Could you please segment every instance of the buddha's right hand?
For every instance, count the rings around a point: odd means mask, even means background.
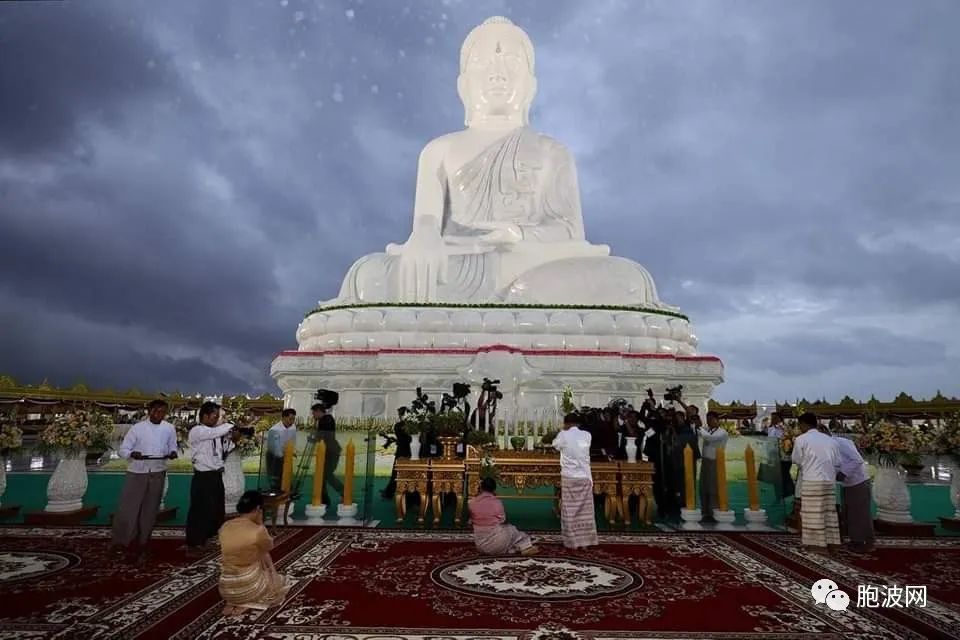
[[[394,245],[388,248],[388,252],[399,256],[399,280],[402,298],[406,301],[419,302],[431,302],[437,300],[439,284],[445,281],[448,260],[438,223],[432,218],[422,218],[417,221],[411,234],[406,243],[398,247]]]

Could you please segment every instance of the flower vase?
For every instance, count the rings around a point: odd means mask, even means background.
[[[441,459],[447,461],[454,460],[456,457],[456,446],[460,439],[461,438],[456,437],[442,436],[438,438],[441,444]]]
[[[896,463],[882,459],[878,464],[876,475],[873,484],[873,497],[877,507],[876,518],[881,521],[897,523],[912,523],[910,495],[905,480],[905,475]]]
[[[411,451],[411,460],[420,460],[421,442],[421,434],[412,434],[411,437],[410,449]]]
[[[635,463],[637,460],[637,446],[636,442],[637,438],[629,436],[625,438],[626,440],[626,448],[625,446],[628,462]]]
[[[960,461],[956,461],[953,465],[951,471],[950,498],[955,511],[954,516],[955,519],[960,519]]]
[[[47,489],[47,504],[44,511],[55,513],[77,511],[83,509],[83,499],[87,489],[88,481],[86,466],[86,449],[63,454],[48,482]]]
[[[226,459],[224,465],[223,483],[224,483],[224,498],[225,514],[236,514],[236,506],[245,489],[245,478],[242,465],[243,461],[242,457],[238,452],[234,451],[229,454]]]
[[[2,506],[2,499],[5,492],[6,484],[6,459],[0,456],[0,506]]]

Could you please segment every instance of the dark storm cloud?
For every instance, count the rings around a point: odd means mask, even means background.
[[[92,0],[61,3],[0,3],[0,295],[13,330],[0,334],[0,368],[16,376],[70,383],[77,376],[119,387],[276,390],[266,374],[273,353],[294,346],[295,325],[318,300],[334,297],[351,262],[409,234],[417,156],[426,140],[463,126],[456,84],[459,47],[468,30],[490,15],[507,14],[530,33],[536,48],[539,91],[532,125],[568,144],[576,155],[588,237],[648,266],[664,299],[691,313],[705,350],[718,352],[729,366],[720,398],[894,393],[906,387],[920,396],[957,379],[960,342],[951,329],[960,311],[960,198],[954,174],[960,163],[960,47],[953,33],[960,9],[952,2],[796,4],[688,2],[393,2]]]
[[[50,152],[71,145],[77,134],[76,127],[89,118],[119,129],[127,125],[132,114],[125,110],[129,100],[178,90],[178,77],[165,71],[165,56],[153,46],[132,20],[121,20],[98,2],[8,3],[0,10],[0,148],[11,153]],[[149,64],[156,70],[152,73],[143,73]]]

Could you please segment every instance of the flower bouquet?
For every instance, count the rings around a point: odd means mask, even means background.
[[[565,415],[567,414],[575,412],[577,408],[574,402],[573,396],[574,396],[572,387],[566,385],[562,388],[561,401],[561,409]]]
[[[863,452],[876,458],[881,465],[890,466],[896,466],[911,455],[916,455],[919,450],[918,431],[911,425],[905,425],[885,420],[881,420],[871,425],[860,437],[858,445]]]
[[[434,429],[438,437],[461,437],[466,429],[466,417],[461,411],[449,411],[431,415],[429,422]]]
[[[779,441],[780,450],[782,459],[789,459],[792,454],[796,439],[801,433],[799,426],[795,421],[787,421],[782,426],[782,435]]]
[[[111,417],[103,413],[80,410],[57,416],[40,434],[38,449],[43,453],[62,452],[76,454],[85,450],[104,451],[110,449],[114,426]]]
[[[248,408],[246,402],[246,398],[242,396],[236,396],[224,401],[223,408],[224,421],[230,423],[237,427],[255,426],[255,430],[253,435],[242,434],[234,438],[235,450],[243,457],[259,454],[263,431],[257,431],[255,425],[257,419]]]
[[[10,451],[18,449],[22,446],[22,430],[6,415],[0,417],[0,458],[5,457]]]
[[[942,455],[950,457],[955,465],[960,465],[960,412],[945,421],[933,434],[933,447],[935,455]]]
[[[174,427],[176,432],[177,446],[179,451],[182,452],[187,448],[188,444],[189,431],[195,425],[195,421],[191,418],[175,417],[168,420]]]

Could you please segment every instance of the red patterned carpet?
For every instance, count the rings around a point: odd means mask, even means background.
[[[297,581],[286,602],[278,608],[225,621],[220,615],[216,554],[191,562],[184,557],[181,529],[158,530],[153,561],[141,568],[121,564],[110,554],[107,529],[34,529],[0,528],[0,638],[133,638],[315,640],[590,640],[650,638],[960,638],[960,540],[886,540],[870,556],[804,554],[794,536],[752,534],[655,534],[603,536],[601,548],[571,553],[559,546],[556,534],[540,535],[545,554],[534,558],[478,558],[467,534],[376,530],[289,528],[280,534],[274,556],[279,569]],[[896,609],[857,607],[857,584],[928,586],[926,605]],[[814,603],[810,588],[819,578],[830,578],[850,595],[852,604],[845,612]]]

